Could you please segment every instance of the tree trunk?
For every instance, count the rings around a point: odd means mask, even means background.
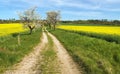
[[[48,24],[49,28],[51,28],[51,24]]]
[[[53,25],[53,29],[55,30],[56,26],[57,25]]]
[[[18,34],[18,45],[21,45],[20,36],[20,34]]]
[[[28,34],[32,34],[33,28],[34,30],[35,26],[31,27],[32,26],[28,26],[30,30],[30,33]]]
[[[28,34],[32,34],[32,30],[34,29],[30,29],[30,33]]]

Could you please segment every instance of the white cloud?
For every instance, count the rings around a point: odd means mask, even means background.
[[[107,4],[111,4],[120,3],[120,0],[103,0],[105,1],[101,0],[87,0],[90,2],[94,3]]]
[[[99,8],[99,5],[93,5],[81,2],[80,1],[78,2],[71,0],[49,0],[55,3],[53,4],[57,6],[70,7],[82,8],[87,9],[95,9]]]
[[[19,0],[21,1],[15,0],[1,0],[0,2],[4,3],[5,5],[9,5],[13,2],[21,2],[27,5],[17,4],[11,4],[17,7],[21,7],[24,8],[22,7],[36,6],[45,8],[52,7],[57,7],[55,6],[60,7],[69,7],[81,9],[97,10],[110,11],[120,11],[119,8],[111,7],[113,8],[110,7],[112,2],[112,4],[115,3],[120,3],[120,0],[103,0],[105,1],[99,0],[86,0],[89,2],[85,3],[87,2],[83,2],[75,0],[52,0],[46,1],[48,0],[44,1],[46,0],[33,0],[35,1],[31,0]]]
[[[62,14],[66,14],[79,16],[94,16],[92,17],[97,16],[99,16],[103,14],[104,13],[100,12],[89,11],[85,12],[87,11],[62,11]]]
[[[50,0],[50,1],[55,3],[59,5],[61,5],[66,1],[62,0]]]
[[[99,10],[112,12],[120,12],[120,8],[101,8],[103,9],[99,9]]]
[[[120,3],[120,0],[105,0],[106,2],[113,3]]]
[[[120,2],[120,0],[103,0],[105,1],[99,0],[88,0],[89,2],[87,3],[79,1],[78,2],[69,0],[50,0],[55,6],[68,7],[78,8],[85,9],[94,10],[99,11],[97,10],[108,11],[112,11],[117,12],[115,11],[120,11],[120,9],[118,8],[112,7],[111,9],[111,7],[113,3],[117,3]],[[90,1],[92,3],[89,3]],[[111,3],[112,3],[112,4],[111,5]]]
[[[5,3],[5,5],[9,5],[13,2],[21,2],[27,5],[17,4],[12,4],[13,6],[20,7],[24,8],[25,7],[37,6],[43,8],[47,8],[52,7],[50,8],[54,7],[52,8],[58,7],[62,7],[60,8],[65,7],[65,8],[68,7],[80,9],[84,9],[94,11],[100,11],[98,10],[103,11],[116,11],[114,12],[119,11],[120,11],[119,6],[118,8],[112,7],[113,8],[109,7],[112,6],[111,3],[113,4],[116,3],[120,3],[120,0],[103,0],[105,1],[99,0],[85,0],[88,1],[87,3],[83,1],[82,3],[80,0],[79,1],[75,0],[48,0],[50,1],[44,0],[33,0],[35,1],[31,0],[19,0],[21,1],[15,0],[1,0],[0,2]]]

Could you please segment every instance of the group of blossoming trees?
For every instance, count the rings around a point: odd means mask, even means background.
[[[49,28],[53,29],[54,31],[56,27],[56,24],[57,26],[59,19],[60,21],[60,11],[50,11],[46,13],[47,16],[45,20],[41,20],[40,17],[40,16],[36,11],[36,7],[32,7],[34,8],[31,8],[22,12],[20,12],[18,13],[21,23],[25,25],[24,26],[29,28],[30,32],[30,35],[32,33],[33,29],[37,28],[36,27],[41,25],[41,27],[46,25],[50,27]]]

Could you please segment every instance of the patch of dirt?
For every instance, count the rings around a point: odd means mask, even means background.
[[[40,43],[36,46],[32,52],[24,57],[22,61],[14,66],[13,69],[7,71],[3,74],[36,74],[36,70],[37,72],[36,67],[38,63],[39,65],[38,61],[38,58],[40,58],[40,54],[41,50],[45,48],[45,46],[48,42],[48,40],[46,34],[43,32],[42,38]]]
[[[4,49],[0,48],[0,52],[1,51]]]
[[[49,33],[48,34],[53,40],[55,47],[56,52],[57,50],[57,56],[60,62],[61,70],[61,74],[81,74],[82,73],[78,68],[77,66],[72,59],[66,50],[62,45],[57,39],[56,37]]]

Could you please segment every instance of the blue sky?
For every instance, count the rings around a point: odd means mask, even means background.
[[[18,19],[17,11],[18,12],[23,11],[31,7],[37,6],[38,8],[37,7],[37,12],[40,14],[42,19],[46,17],[46,12],[49,11],[56,10],[60,10],[61,12],[61,17],[62,15],[61,19],[64,20],[79,20],[96,19],[103,19],[116,20],[120,20],[120,0],[0,0],[0,19],[5,19],[14,18]]]

